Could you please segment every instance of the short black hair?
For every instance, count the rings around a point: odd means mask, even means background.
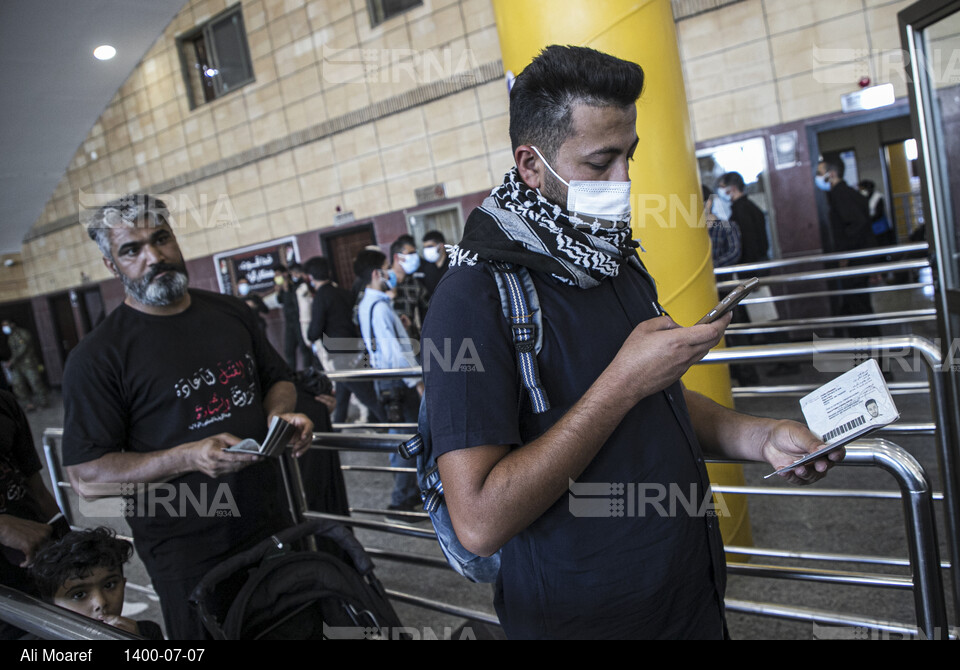
[[[382,252],[368,249],[364,249],[358,253],[354,261],[354,272],[364,287],[372,282],[372,276],[373,272],[382,268],[385,261],[386,257]]]
[[[325,257],[319,256],[308,259],[303,266],[303,271],[317,281],[325,281],[331,279],[329,262]]]
[[[838,154],[827,154],[821,158],[820,162],[824,164],[826,173],[828,173],[832,171],[836,173],[837,177],[842,180],[844,178],[845,170],[845,164]]]
[[[424,234],[421,242],[435,242],[442,245],[446,243],[444,235],[440,232],[435,230],[431,230]]]
[[[729,172],[722,174],[717,183],[722,186],[734,186],[741,192],[745,192],[745,185],[744,180],[741,174],[737,172]]]
[[[393,259],[396,254],[402,253],[403,247],[409,245],[416,248],[416,244],[412,235],[404,234],[397,238],[390,246],[390,261],[393,262]]]
[[[101,526],[96,528],[68,532],[58,541],[47,545],[36,554],[30,570],[42,598],[48,602],[52,601],[58,590],[70,579],[86,577],[96,568],[101,567],[122,572],[122,567],[132,556],[133,548],[130,542],[116,537],[115,531],[110,528]]]
[[[578,103],[601,107],[611,106],[626,107],[634,105],[642,93],[645,75],[639,65],[587,47],[551,45],[545,48],[515,79],[510,92],[510,136],[513,149],[525,144],[536,145],[550,160],[572,131],[572,107]]]

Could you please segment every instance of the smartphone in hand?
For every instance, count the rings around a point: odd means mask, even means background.
[[[711,323],[715,321],[723,316],[732,309],[751,292],[758,287],[760,282],[759,278],[755,277],[742,283],[735,288],[702,318],[698,321],[696,325]]]

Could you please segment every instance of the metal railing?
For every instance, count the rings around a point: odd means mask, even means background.
[[[14,589],[0,585],[0,619],[24,631],[45,640],[142,640],[142,637],[54,605],[49,604]]]
[[[948,546],[950,547],[953,600],[956,611],[960,612],[960,534],[960,504],[958,482],[958,468],[960,464],[960,452],[948,427],[954,418],[947,403],[942,356],[931,341],[916,336],[893,336],[893,337],[846,339],[822,339],[812,343],[791,343],[714,349],[699,364],[787,361],[813,356],[822,356],[826,362],[836,361],[838,356],[854,357],[859,354],[901,354],[907,350],[916,354],[914,358],[923,362],[926,368],[931,399],[932,425],[912,425],[906,431],[921,432],[932,430],[935,438],[939,472],[943,494]]]
[[[820,282],[894,273],[918,272],[922,275],[930,275],[929,249],[926,242],[815,255],[799,256],[762,262],[715,268],[718,292],[723,293],[735,287],[741,280],[724,278],[730,276],[742,278],[757,273],[762,274],[760,286],[776,286],[791,287],[804,282]],[[936,308],[844,315],[827,314],[823,316],[731,324],[726,333],[730,336],[739,336],[809,331],[823,328],[876,326],[933,322],[937,317]],[[852,295],[875,294],[933,289],[933,282],[920,280],[899,284],[848,288],[836,286],[828,290],[817,290],[801,292],[785,291],[778,295],[752,296],[742,300],[743,307],[765,304],[779,304],[819,298],[841,298]],[[795,272],[782,272],[787,269],[813,265],[817,267]],[[890,260],[896,256],[915,256],[919,254],[924,257]],[[844,265],[852,261],[866,264]],[[875,258],[881,262],[870,263]]]
[[[780,616],[798,617],[805,612],[807,620],[823,623],[836,622],[841,618],[849,624],[893,632],[908,631],[928,637],[939,637],[946,634],[948,627],[934,515],[934,495],[919,464],[908,452],[886,440],[866,440],[848,446],[848,454],[842,465],[869,465],[883,468],[894,476],[900,491],[884,491],[879,498],[902,498],[908,542],[908,558],[858,557],[843,555],[818,555],[819,560],[892,564],[910,567],[912,573],[908,577],[862,573],[728,563],[730,573],[786,579],[796,579],[913,590],[917,627],[865,617],[858,617],[817,610],[776,606]],[[390,453],[404,436],[366,434],[316,433],[313,448]],[[305,505],[299,510],[303,519],[321,518],[336,520],[355,527],[435,541],[434,531],[396,523],[319,513],[306,509]],[[491,622],[496,620],[490,615],[425,598],[417,598],[415,604],[446,613]],[[444,560],[411,554],[370,549],[371,553],[382,558],[435,568],[449,568]],[[713,487],[716,493],[770,493],[776,495],[800,495],[817,489],[780,487],[761,490],[733,487]],[[770,604],[731,601],[731,610],[756,613],[761,609],[770,610]],[[741,553],[741,548],[727,546],[727,553]],[[843,491],[831,495],[858,496],[855,492]],[[288,483],[295,490],[302,484],[295,480]],[[411,517],[422,519],[424,515],[411,513]],[[377,471],[402,470],[395,468],[382,468]],[[750,552],[758,552],[755,548],[742,548]],[[368,510],[381,515],[384,510]]]

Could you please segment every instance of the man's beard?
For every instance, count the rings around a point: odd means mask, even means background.
[[[167,306],[183,298],[187,291],[189,280],[185,266],[182,262],[178,264],[163,263],[153,266],[146,275],[136,280],[130,278],[121,272],[119,276],[127,294],[138,302],[145,305],[159,307]],[[157,274],[168,272],[165,276],[157,278]]]
[[[562,208],[563,212],[567,213],[567,188],[555,177],[550,172],[545,170],[540,191],[543,196],[552,203]]]

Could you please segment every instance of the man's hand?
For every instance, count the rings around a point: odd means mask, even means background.
[[[684,328],[675,323],[670,317],[664,316],[642,322],[633,331],[622,346],[611,367],[618,368],[625,372],[628,378],[642,382],[635,389],[635,402],[669,386],[679,379],[692,365],[701,360],[720,340],[733,315],[729,314],[714,322]]]
[[[44,545],[51,535],[53,529],[49,525],[24,519],[3,513],[0,517],[0,544],[20,552],[26,557],[19,567],[27,567],[31,563],[36,552]]]
[[[298,413],[286,413],[277,415],[299,430],[299,432],[291,440],[290,447],[293,451],[294,457],[299,457],[307,451],[311,445],[313,440],[313,423],[306,415]],[[268,420],[268,424],[272,421],[272,415]]]
[[[770,423],[770,429],[760,448],[760,456],[776,469],[782,468],[823,447],[823,442],[804,425],[796,421],[783,420]],[[813,461],[779,475],[796,484],[810,484],[821,479],[834,464],[842,460],[845,454],[844,450],[841,448]]]
[[[239,471],[261,458],[257,455],[231,452],[225,451],[226,448],[235,445],[242,440],[228,433],[222,433],[191,444],[186,447],[191,466],[190,470],[198,471],[213,478]]]

